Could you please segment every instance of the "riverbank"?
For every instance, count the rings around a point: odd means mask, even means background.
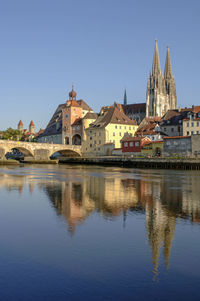
[[[200,159],[190,158],[184,158],[180,159],[172,158],[131,158],[113,157],[109,157],[87,158],[79,158],[76,157],[72,158],[63,158],[59,160],[59,164],[84,164],[93,165],[114,166],[125,167],[140,168],[144,168],[167,169],[172,169],[193,170],[200,170]]]
[[[1,159],[0,161],[0,165],[19,165],[20,164],[19,161],[11,159],[5,160]]]
[[[55,159],[57,160],[25,160],[27,159],[19,161],[22,163],[29,164],[58,164],[59,162],[59,160]]]

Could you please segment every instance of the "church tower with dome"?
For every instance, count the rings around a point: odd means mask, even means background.
[[[56,110],[43,133],[38,140],[40,142],[44,142],[60,144],[75,145],[81,145],[84,139],[84,134],[85,124],[86,120],[91,119],[92,121],[96,118],[96,114],[94,114],[93,110],[89,107],[85,101],[81,99],[77,101],[77,94],[74,89],[74,87],[72,84],[72,89],[69,93],[68,100],[64,103],[59,105]]]

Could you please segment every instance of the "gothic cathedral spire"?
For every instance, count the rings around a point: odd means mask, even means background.
[[[156,75],[161,74],[160,62],[159,57],[158,46],[157,39],[155,42],[154,56],[153,60],[152,73],[152,74]]]
[[[170,58],[169,47],[167,47],[166,61],[165,63],[164,78],[167,79],[173,77],[172,72],[171,62]]]
[[[176,90],[176,86],[174,78],[172,72],[171,62],[170,58],[169,47],[167,47],[166,61],[165,64],[164,76],[166,89],[166,93],[168,94],[169,102],[170,109],[176,109],[177,107],[177,101]]]
[[[159,57],[157,40],[156,39],[153,60],[152,71],[148,80],[147,88],[146,105],[146,117],[157,116],[161,117],[170,109],[177,109],[176,87],[174,78],[172,72],[171,63],[170,59],[169,48],[167,48],[167,53],[165,66],[164,77],[161,71]]]

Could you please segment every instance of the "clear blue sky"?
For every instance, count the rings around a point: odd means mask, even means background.
[[[83,99],[97,112],[102,105],[111,104],[115,101],[122,101],[125,86],[127,90],[128,103],[145,102],[147,80],[152,63],[155,39],[157,37],[162,70],[164,67],[166,47],[169,44],[172,63],[172,68],[176,81],[178,101],[178,106],[200,105],[199,89],[200,85],[200,1],[196,0],[185,1],[129,0],[9,0],[0,2],[0,102],[1,106],[0,115],[0,129],[5,129],[10,126],[16,128],[18,122],[21,118],[26,128],[32,118],[35,122],[37,129],[45,127],[59,103],[64,103],[68,97],[68,93],[73,81],[79,98]]]

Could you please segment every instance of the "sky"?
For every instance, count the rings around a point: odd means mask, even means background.
[[[66,101],[73,82],[78,99],[83,99],[91,106],[94,111],[99,112],[102,105],[110,105],[115,102],[123,102],[124,89],[126,88],[128,103],[146,102],[146,94],[147,80],[152,66],[154,46],[157,38],[162,71],[164,69],[166,48],[169,44],[173,72],[176,82],[178,105],[182,107],[200,104],[199,88],[200,84],[200,22],[199,14],[200,8],[200,1],[196,0],[185,1],[173,0],[164,1],[158,0],[28,0],[0,0],[0,123],[0,131],[9,127],[16,128],[20,118],[23,122],[26,129],[32,119],[35,123],[36,129],[45,128],[58,105]]]

